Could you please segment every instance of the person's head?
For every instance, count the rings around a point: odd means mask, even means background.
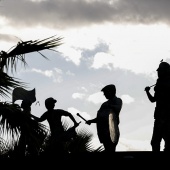
[[[170,75],[170,65],[166,62],[161,62],[159,65],[158,69],[156,70],[158,74],[158,77],[163,77],[169,75]]]
[[[49,111],[49,109],[53,109],[55,105],[55,103],[58,101],[54,99],[55,98],[50,97],[46,99],[45,102],[45,106]]]
[[[114,84],[111,84],[107,85],[103,88],[101,90],[104,94],[107,99],[111,99],[111,98],[115,97],[116,93],[116,88]]]

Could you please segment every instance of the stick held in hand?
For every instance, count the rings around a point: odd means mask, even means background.
[[[86,122],[87,120],[84,118],[78,113],[77,112],[77,116],[78,116]]]

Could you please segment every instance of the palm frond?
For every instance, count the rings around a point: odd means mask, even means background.
[[[93,134],[89,131],[87,129],[83,128],[84,129],[79,129],[77,132],[77,134],[75,138],[68,143],[67,144],[67,149],[68,149],[70,153],[77,153],[92,152],[101,152],[103,149],[100,147],[96,149],[96,147],[95,149],[92,143]]]
[[[11,65],[11,70],[12,72],[14,68],[16,71],[16,68],[18,60],[20,60],[24,65],[25,67],[27,64],[25,58],[25,54],[33,52],[38,52],[46,49],[51,50],[52,50],[52,48],[60,46],[62,44],[61,40],[64,39],[61,37],[51,36],[51,37],[41,40],[36,40],[32,41],[32,40],[23,42],[25,41],[18,42],[18,44],[10,49],[8,52],[2,51],[0,53],[0,69],[3,70],[6,68],[7,71]],[[40,53],[43,57],[47,59],[47,57],[46,57]]]
[[[19,118],[21,114],[21,110],[19,106],[20,105],[15,104],[11,104],[6,102],[0,102],[0,106],[1,110],[0,115],[0,130],[1,134],[6,134],[7,136],[9,135],[13,138],[18,137],[20,133],[19,131],[20,127],[18,122],[19,120]]]
[[[6,153],[8,149],[7,143],[4,139],[0,137],[0,156],[4,155]]]
[[[92,141],[93,137],[93,134],[88,130],[84,128],[82,129],[78,129],[75,133],[71,132],[73,136],[72,140],[69,140],[65,142],[65,146],[69,153],[73,153],[88,152],[102,152],[104,147],[100,146],[97,148],[95,148]],[[65,132],[73,131],[74,130],[74,127],[72,127],[71,126],[68,121],[64,119],[62,123],[63,123],[63,125]],[[71,129],[73,128],[73,130]]]
[[[32,119],[28,116],[22,112],[21,107],[17,104],[13,104],[5,102],[0,102],[0,106],[1,110],[0,115],[0,132],[1,134],[5,134],[10,136],[13,138],[18,138],[20,135],[21,128],[24,129],[25,133],[25,134],[30,140],[34,140],[34,144],[35,142],[36,146],[39,142],[37,137],[39,136],[41,138],[40,140],[42,143],[42,139],[46,137],[47,129],[48,128],[44,125]]]
[[[10,93],[13,88],[20,87],[26,87],[27,85],[27,84],[23,82],[16,78],[12,77],[1,71],[0,72],[0,96],[3,97],[9,97],[9,95],[12,95]]]

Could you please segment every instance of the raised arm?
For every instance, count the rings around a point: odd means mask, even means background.
[[[150,87],[148,85],[145,89],[146,93],[148,98],[152,103],[156,101],[156,98],[155,97],[151,95],[150,91]]]

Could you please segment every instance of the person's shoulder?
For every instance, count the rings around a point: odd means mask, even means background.
[[[123,100],[119,97],[115,96],[114,100],[115,99],[117,101],[121,101]]]
[[[49,114],[49,113],[48,109],[47,111],[46,111],[41,115],[43,116]]]
[[[123,100],[119,97],[116,99],[122,102]]]
[[[116,102],[120,104],[123,104],[123,100],[119,97],[116,97]]]

